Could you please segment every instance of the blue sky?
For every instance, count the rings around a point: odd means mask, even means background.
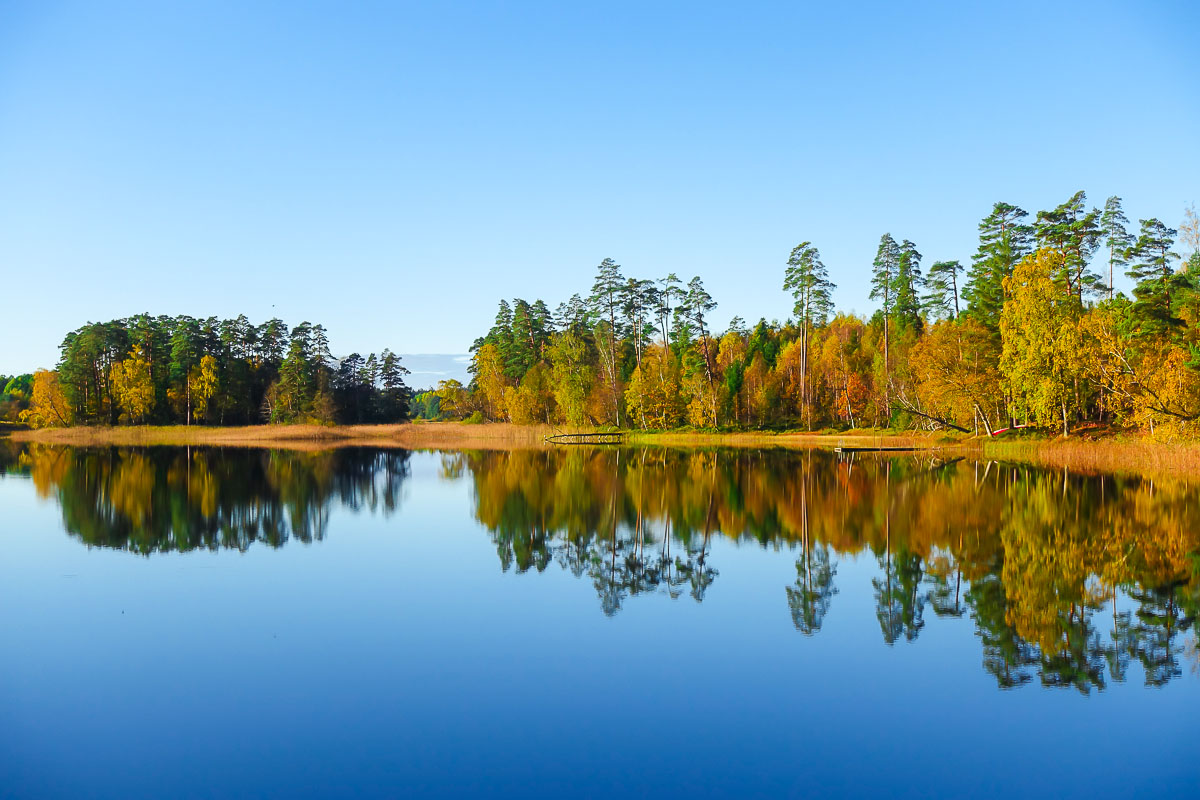
[[[836,284],[838,307],[868,313],[868,268],[882,232],[913,240],[927,260],[970,259],[979,219],[1000,199],[1036,212],[1084,188],[1095,205],[1119,193],[1131,218],[1157,216],[1176,227],[1187,203],[1200,200],[1200,50],[1194,44],[1200,14],[1195,3],[702,4],[698,3],[59,3],[0,3],[0,273],[5,293],[0,373],[53,365],[63,333],[85,322],[141,312],[309,320],[327,325],[335,352],[390,349],[411,353],[462,352],[489,326],[500,296],[558,301],[589,288],[596,263],[611,256],[636,276],[701,275],[718,303],[717,320],[786,317],[791,304],[780,288],[786,254],[802,239],[817,244]]]

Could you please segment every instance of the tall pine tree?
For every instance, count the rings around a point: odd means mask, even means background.
[[[922,255],[911,241],[906,239],[900,244],[896,264],[896,273],[894,285],[894,305],[895,317],[902,329],[920,331],[921,327],[919,290],[923,285],[920,264]]]
[[[1038,212],[1035,228],[1038,247],[1056,251],[1062,256],[1060,272],[1055,281],[1067,295],[1075,298],[1079,306],[1083,305],[1085,295],[1101,295],[1106,289],[1099,276],[1088,268],[1092,256],[1099,245],[1102,233],[1099,221],[1101,213],[1095,209],[1088,211],[1085,206],[1086,194],[1081,190],[1053,210]]]
[[[935,262],[930,268],[926,281],[927,293],[923,298],[923,304],[927,314],[933,319],[955,319],[960,315],[959,298],[959,275],[964,269],[958,260]]]
[[[1117,267],[1124,267],[1127,263],[1126,253],[1134,240],[1127,230],[1129,222],[1123,211],[1121,198],[1117,196],[1109,196],[1099,220],[1100,232],[1104,239],[1104,245],[1108,251],[1108,300],[1113,300],[1114,273]]]
[[[884,332],[884,382],[885,407],[889,418],[891,413],[890,400],[890,331],[894,305],[896,279],[900,254],[900,248],[889,233],[885,233],[881,238],[873,264],[870,299],[881,301]]]
[[[790,254],[785,272],[784,291],[790,291],[794,299],[794,312],[800,324],[800,348],[801,395],[808,427],[812,427],[812,406],[809,390],[808,366],[811,332],[813,327],[824,323],[833,306],[831,293],[834,286],[828,279],[828,273],[816,247],[805,241],[795,247]]]
[[[1141,334],[1159,332],[1178,325],[1180,321],[1172,312],[1172,295],[1188,286],[1184,276],[1174,271],[1171,263],[1180,257],[1171,250],[1177,231],[1168,227],[1156,218],[1145,220],[1140,220],[1141,229],[1137,239],[1127,253],[1130,264],[1126,274],[1136,282],[1134,312]]]
[[[1032,229],[1022,221],[1029,215],[1019,207],[1003,202],[995,203],[991,213],[979,225],[979,246],[967,275],[967,280],[962,293],[967,305],[966,313],[977,320],[991,332],[995,343],[999,345],[999,321],[1005,298],[1003,281],[1011,275],[1016,264],[1031,251]]]
[[[618,324],[621,314],[622,298],[625,282],[620,265],[610,258],[606,258],[599,264],[589,301],[589,309],[595,322],[596,343],[602,357],[603,367],[609,383],[614,419],[617,426],[621,425],[620,404],[621,393],[618,377],[618,342],[621,336]]]

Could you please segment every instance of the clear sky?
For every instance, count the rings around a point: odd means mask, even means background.
[[[638,277],[701,275],[718,303],[717,320],[787,317],[791,302],[780,289],[787,252],[802,239],[817,244],[836,284],[838,307],[868,313],[867,271],[882,232],[913,240],[929,262],[973,254],[978,221],[1001,199],[1036,213],[1084,188],[1093,204],[1119,193],[1131,218],[1157,216],[1177,227],[1186,203],[1200,202],[1200,4],[1192,2],[1064,3],[632,3],[10,2],[0,1],[0,290],[5,298],[0,334],[0,373],[53,366],[63,334],[83,323],[142,312],[320,321],[330,330],[333,351],[463,352],[489,325],[500,296],[559,301],[590,288],[595,265],[609,255]]]

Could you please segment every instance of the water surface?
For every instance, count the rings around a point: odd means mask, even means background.
[[[998,463],[908,457],[843,459],[821,451],[579,449],[428,453],[351,448],[313,453],[243,449],[22,447],[0,443],[0,638],[0,795],[16,797],[597,796],[1101,796],[1194,789],[1200,782],[1195,730],[1200,694],[1194,621],[1200,601],[1200,511],[1190,482],[1073,474]]]

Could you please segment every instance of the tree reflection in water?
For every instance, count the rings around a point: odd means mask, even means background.
[[[579,448],[441,453],[441,479],[470,481],[474,514],[493,542],[503,571],[543,573],[552,564],[593,585],[604,613],[615,615],[632,596],[657,594],[701,602],[720,574],[710,558],[714,539],[794,551],[796,578],[784,591],[793,626],[805,636],[818,635],[834,607],[839,557],[871,552],[880,567],[870,586],[882,639],[888,645],[917,641],[926,624],[969,617],[981,642],[983,666],[1004,689],[1032,682],[1089,692],[1125,678],[1131,664],[1140,664],[1147,685],[1160,685],[1182,675],[1187,652],[1195,658],[1194,623],[1200,600],[1200,514],[1190,482],[1085,475],[998,463],[909,457],[844,459],[823,451]],[[347,449],[313,453],[231,449],[22,447],[0,444],[0,471],[28,473],[40,495],[58,500],[67,531],[89,546],[115,547],[143,554],[318,540],[326,536],[332,504],[386,514],[396,511],[409,470],[407,452]]]
[[[836,593],[837,556],[871,551],[879,562],[879,575],[871,581],[883,642],[917,641],[931,607],[936,618],[971,617],[983,647],[983,665],[1001,687],[1016,687],[1037,678],[1043,685],[1071,687],[1085,693],[1123,679],[1131,659],[1143,664],[1147,683],[1158,684],[1182,674],[1180,660],[1199,605],[1200,524],[1188,481],[1156,482],[1131,477],[1087,476],[998,463],[909,457],[841,459],[823,451],[627,449],[573,449],[459,453],[457,471],[473,481],[476,517],[491,533],[504,569],[544,569],[552,560],[593,581],[605,613],[614,614],[628,596],[657,591],[678,598],[687,587],[698,602],[718,573],[707,561],[712,537],[797,549],[796,582],[784,590],[795,628],[807,636],[820,632]],[[1098,632],[1097,612],[1122,603],[1136,607],[1115,612],[1110,635]],[[670,557],[672,539],[684,553]]]
[[[40,497],[56,499],[62,510],[65,530],[89,546],[117,548],[145,555],[161,552],[232,548],[244,551],[256,542],[277,548],[291,539],[309,543],[325,538],[332,501],[351,508],[391,514],[398,508],[403,482],[409,471],[407,452],[353,449],[313,452],[219,448],[85,448],[33,446],[14,454],[9,446],[8,470],[28,473]]]

